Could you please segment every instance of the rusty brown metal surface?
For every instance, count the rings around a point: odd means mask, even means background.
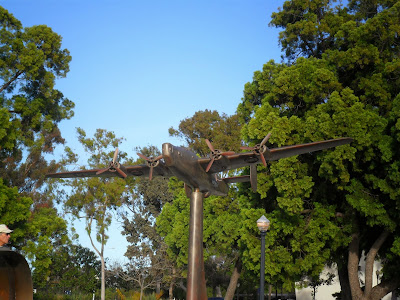
[[[187,280],[187,300],[206,300],[207,296],[203,255],[203,205],[204,195],[197,189],[192,192],[190,202],[190,212],[189,235],[188,271]]]
[[[28,264],[23,256],[13,251],[3,250],[0,253],[0,300],[33,300],[33,289],[31,276],[31,272]]]
[[[271,134],[268,134],[261,143],[251,147],[241,147],[251,152],[235,153],[231,151],[224,152],[214,148],[207,139],[206,142],[211,151],[208,157],[199,158],[197,154],[184,147],[177,147],[169,143],[163,143],[162,148],[162,155],[155,158],[148,158],[138,152],[138,155],[146,161],[146,165],[123,166],[117,162],[118,151],[116,150],[112,161],[106,169],[86,170],[47,174],[49,178],[109,177],[148,176],[150,180],[155,176],[169,177],[175,176],[185,183],[185,190],[190,199],[189,249],[187,287],[187,300],[207,300],[203,253],[203,201],[205,196],[211,195],[224,196],[228,194],[229,188],[228,183],[251,181],[253,190],[257,189],[257,164],[267,165],[267,161],[271,161],[339,146],[351,143],[353,138],[339,138],[335,139],[269,149],[266,144]],[[250,175],[227,178],[220,178],[218,173],[226,171],[250,166],[251,170]]]
[[[232,178],[223,181],[217,179],[218,173],[243,167],[247,167],[256,164],[261,164],[265,165],[267,161],[271,161],[293,156],[331,148],[351,143],[352,138],[341,138],[298,145],[294,145],[269,149],[265,144],[269,135],[262,141],[265,142],[252,147],[241,147],[253,151],[240,153],[234,153],[230,151],[225,152],[221,152],[209,145],[212,154],[208,157],[199,158],[195,153],[184,147],[177,147],[169,143],[162,144],[162,155],[155,158],[149,158],[139,155],[146,160],[146,164],[131,166],[123,166],[118,163],[115,155],[108,168],[91,170],[82,170],[47,174],[46,178],[71,178],[94,177],[119,177],[124,178],[127,176],[145,176],[151,179],[155,176],[169,177],[174,176],[181,180],[191,188],[199,188],[200,191],[212,195],[223,196],[227,195],[229,187],[226,183],[239,182],[246,180],[255,182],[255,176],[249,177],[240,177],[236,180]],[[251,172],[255,175],[256,172]]]

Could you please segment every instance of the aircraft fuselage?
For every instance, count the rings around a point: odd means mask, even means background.
[[[229,187],[225,182],[218,180],[216,174],[209,172],[208,174],[203,167],[198,162],[199,157],[194,153],[186,148],[174,146],[169,143],[164,143],[162,146],[162,153],[165,164],[168,168],[177,178],[181,180],[193,189],[199,189],[200,192],[209,193],[213,195],[224,196],[228,194]]]

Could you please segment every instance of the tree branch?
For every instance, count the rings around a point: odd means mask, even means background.
[[[92,246],[96,252],[97,252],[101,259],[102,256],[100,252],[94,244],[93,240],[92,239],[90,232],[88,230],[87,234],[88,232],[89,239]],[[91,216],[89,220],[88,229],[89,227],[91,232],[91,228],[93,219]]]
[[[241,273],[242,267],[242,263],[240,257],[238,257],[235,264],[234,270],[231,276],[228,288],[227,289],[224,300],[232,300],[234,296],[235,291],[237,287],[237,283],[239,279]]]
[[[187,290],[187,289],[182,280],[180,280],[178,284],[178,288],[179,286],[185,293]]]
[[[361,290],[358,276],[359,256],[359,233],[358,231],[352,234],[352,241],[351,241],[349,246],[348,261],[348,273],[351,293],[353,299],[361,299],[362,295],[362,290]]]
[[[17,80],[19,76],[24,72],[22,71],[18,71],[11,79],[0,88],[0,93],[7,88],[16,80]]]
[[[384,280],[378,285],[373,288],[371,292],[371,299],[380,299],[382,298],[389,293],[394,291],[394,290],[400,286],[400,277],[396,278],[393,278],[389,280]]]
[[[374,267],[375,258],[380,248],[388,236],[389,236],[390,232],[386,230],[383,230],[383,231],[376,240],[368,252],[367,257],[366,255],[365,270],[365,289],[364,293],[367,298],[368,298],[371,292],[372,288],[373,269]]]

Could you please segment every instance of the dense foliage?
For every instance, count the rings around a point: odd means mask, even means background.
[[[100,288],[100,269],[101,265],[96,254],[87,248],[81,246],[68,243],[69,244],[58,245],[56,249],[51,257],[52,261],[52,272],[44,283],[44,287],[37,282],[35,282],[35,286],[39,294],[44,294],[48,296],[58,294],[74,295],[78,293],[82,293],[91,294]]]
[[[268,282],[282,282],[289,290],[293,282],[307,277],[318,281],[318,277],[325,266],[334,263],[338,268],[342,290],[342,299],[378,299],[400,285],[398,240],[399,206],[399,98],[399,21],[400,4],[396,1],[349,1],[348,6],[335,5],[335,1],[295,0],[285,2],[281,11],[273,14],[271,25],[283,28],[280,37],[285,63],[267,62],[261,71],[256,71],[252,82],[245,85],[244,97],[237,110],[242,124],[242,137],[246,143],[255,144],[271,132],[269,148],[347,136],[354,138],[353,144],[329,150],[271,162],[267,168],[258,167],[258,194],[250,193],[247,185],[242,185],[236,198],[244,200],[236,216],[236,230],[242,232],[236,240],[246,274],[257,277],[259,272],[259,241],[254,223],[264,212],[272,222],[271,229],[267,236],[266,277]],[[186,237],[178,232],[187,232],[188,202],[182,191],[182,196],[176,196],[173,203],[165,205],[158,221],[163,225],[161,231],[170,247],[171,254],[181,264],[186,264]],[[207,148],[201,148],[201,138],[208,138],[218,120],[202,124],[199,111],[193,118],[182,121],[179,131],[171,129],[169,133],[182,137],[201,154],[206,154]],[[372,288],[372,267],[377,258],[384,264],[379,286]],[[207,214],[218,220],[206,207],[211,199],[205,199],[205,244],[208,251],[207,233],[210,229]],[[358,266],[363,252],[366,256],[365,278],[359,278]],[[220,221],[217,225],[220,233],[228,222]],[[359,284],[360,280],[366,284],[362,290]],[[236,232],[229,234],[235,240]],[[248,217],[240,219],[240,214]]]
[[[88,178],[79,178],[66,181],[65,185],[72,188],[65,193],[64,206],[65,212],[72,215],[73,219],[83,219],[85,222],[85,229],[94,250],[99,256],[101,261],[101,299],[105,300],[105,246],[108,240],[108,229],[111,224],[113,217],[113,213],[122,205],[124,193],[126,189],[124,180],[118,177],[113,178],[92,177]],[[78,139],[88,156],[88,169],[100,169],[108,168],[109,162],[113,160],[115,150],[123,139],[116,137],[114,133],[101,129],[97,129],[93,138],[86,137],[86,133],[83,129],[77,128]],[[76,159],[77,156],[69,149],[67,149],[70,158]],[[125,154],[120,154],[122,160]]]
[[[176,266],[176,262],[169,257],[166,252],[167,246],[156,230],[156,226],[155,222],[165,204],[172,201],[172,194],[169,189],[168,179],[160,177],[153,177],[151,181],[146,177],[133,177],[126,180],[128,190],[125,205],[126,211],[121,215],[123,222],[123,229],[122,234],[125,235],[129,245],[126,251],[125,256],[129,259],[129,263],[124,267],[130,271],[123,271],[123,267],[115,268],[120,277],[125,279],[128,282],[132,282],[140,286],[140,297],[142,297],[146,289],[156,288],[156,292],[159,293],[162,285],[171,289],[179,272],[175,272]],[[159,150],[153,146],[137,148],[136,151],[147,157],[156,157],[160,155]],[[129,162],[130,165],[145,164],[144,158],[139,158],[138,160]]]
[[[223,288],[230,300],[240,276],[250,282],[259,276],[260,244],[255,222],[264,213],[272,221],[266,244],[266,280],[270,283],[282,283],[289,291],[294,281],[311,278],[315,283],[325,265],[335,265],[338,269],[342,291],[341,299],[379,299],[400,285],[400,190],[400,48],[400,2],[393,0],[350,0],[345,4],[332,0],[292,0],[285,2],[281,10],[272,15],[271,25],[282,29],[279,40],[284,54],[282,64],[269,60],[245,87],[243,98],[234,117],[206,110],[182,121],[178,129],[170,128],[170,134],[183,139],[191,149],[203,156],[210,153],[204,138],[210,139],[216,149],[237,151],[241,143],[256,144],[270,131],[269,148],[347,136],[354,138],[352,144],[328,150],[280,160],[258,168],[258,192],[252,193],[247,183],[232,188],[228,197],[209,197],[204,200],[204,252],[209,278],[214,289]],[[59,217],[53,205],[53,186],[43,189],[43,175],[60,167],[54,161],[48,162],[42,157],[63,141],[57,126],[60,121],[72,117],[74,104],[55,88],[55,80],[66,76],[71,58],[68,51],[62,48],[60,36],[44,25],[26,28],[6,10],[0,7],[0,223],[5,223],[14,229],[12,240],[15,247],[24,252],[34,268],[34,283],[45,288],[49,283],[46,278],[62,281],[65,286],[79,286],[72,279],[76,276],[86,278],[88,291],[95,288],[97,283],[94,279],[99,267],[90,253],[76,247],[70,254],[65,220]],[[183,289],[187,259],[189,204],[181,183],[172,178],[169,182],[156,179],[150,182],[141,179],[115,180],[92,178],[69,182],[74,191],[64,199],[66,207],[76,218],[85,217],[89,236],[94,230],[101,247],[95,250],[99,255],[103,299],[105,295],[105,265],[103,248],[107,240],[107,229],[112,219],[111,212],[128,203],[131,214],[124,214],[124,231],[132,245],[126,253],[133,260],[144,256],[156,265],[155,257],[168,258],[158,272],[169,282],[170,297],[179,280]],[[104,168],[114,155],[113,151],[121,141],[109,132],[98,130],[93,139],[87,138],[83,130],[79,129],[79,140],[90,156],[87,168]],[[378,258],[383,264],[379,285],[372,287],[373,264]],[[358,266],[363,252],[366,257],[364,278],[359,278]],[[91,262],[80,266],[72,254],[87,256]],[[67,148],[67,161],[73,162],[77,156]],[[157,148],[143,149],[148,156],[157,154]],[[156,275],[147,263],[143,268]],[[68,270],[62,268],[67,262]]]
[[[56,145],[64,142],[58,129],[58,122],[71,117],[74,104],[55,88],[55,80],[66,76],[71,58],[67,49],[61,47],[62,38],[45,25],[24,28],[19,20],[2,7],[0,7],[0,177],[0,223],[4,223],[14,230],[11,239],[11,244],[26,254],[35,270],[33,275],[35,282],[44,282],[51,272],[51,255],[54,251],[54,244],[63,243],[67,240],[66,229],[66,222],[58,216],[50,198],[43,191],[43,181],[45,173],[56,166],[55,161],[47,162],[43,156],[52,152]]]
[[[210,196],[204,200],[204,257],[206,268],[206,276],[211,289],[210,296],[215,296],[228,291],[232,298],[241,270],[241,262],[238,241],[241,235],[240,226],[243,216],[240,210],[241,206],[237,198],[237,190],[232,189],[227,197],[220,197]],[[169,134],[182,138],[188,143],[188,147],[193,151],[204,157],[208,155],[211,151],[203,139],[209,139],[215,149],[239,151],[241,144],[239,119],[237,115],[229,116],[213,111],[206,110],[196,112],[193,116],[181,121],[179,125],[179,130],[171,128]],[[190,210],[189,200],[183,188],[183,184],[175,179],[170,179],[170,188],[174,196],[173,201],[165,204],[161,213],[157,220],[157,228],[168,247],[167,252],[172,261],[176,262],[178,269],[186,270],[188,255],[189,214]],[[182,276],[186,276],[186,271],[182,271]]]
[[[349,136],[355,140],[352,144],[328,151],[286,159],[271,163],[266,173],[259,177],[259,191],[272,224],[267,243],[267,276],[284,281],[286,277],[299,279],[304,273],[317,277],[325,264],[336,263],[339,269],[344,299],[378,299],[400,285],[399,264],[399,187],[400,182],[399,145],[399,47],[400,1],[349,1],[348,7],[335,6],[333,1],[311,1],[296,0],[285,2],[282,10],[274,14],[271,24],[284,29],[280,36],[281,45],[286,54],[287,63],[279,64],[271,61],[264,65],[263,70],[255,72],[253,81],[245,86],[243,102],[237,108],[244,126],[242,133],[246,141],[259,141],[268,132],[272,132],[271,147],[301,143],[344,136]],[[379,257],[384,266],[380,284],[372,289],[372,273],[373,261]],[[360,288],[358,274],[358,265],[362,250],[367,256],[364,282],[365,290]],[[258,259],[257,250],[245,262],[250,270]],[[248,241],[248,245],[256,245],[255,241]]]

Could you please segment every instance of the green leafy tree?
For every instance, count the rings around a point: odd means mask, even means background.
[[[25,197],[18,193],[17,187],[11,187],[4,185],[2,177],[0,179],[0,221],[3,224],[8,224],[12,228],[16,228],[14,232],[13,231],[12,241],[20,241],[24,235],[23,231],[20,227],[25,225],[27,221],[31,215],[30,207],[32,204],[32,199],[28,197]]]
[[[108,239],[107,231],[112,221],[113,212],[117,210],[122,205],[124,193],[126,189],[124,180],[118,177],[110,178],[93,177],[88,179],[77,179],[71,180],[66,183],[71,189],[65,200],[64,207],[68,213],[72,214],[73,218],[85,220],[85,228],[93,248],[100,258],[101,262],[101,299],[105,300],[105,267],[104,248]],[[84,168],[97,169],[106,168],[113,157],[115,148],[116,149],[123,139],[115,137],[114,133],[101,129],[97,129],[93,138],[87,138],[84,130],[77,128],[78,139],[88,156],[88,166]],[[70,158],[76,158],[74,154],[70,153]],[[95,246],[95,241],[99,242],[100,246]],[[121,152],[120,157],[123,159],[125,155]],[[107,148],[111,148],[109,152]]]
[[[241,271],[240,253],[238,243],[240,233],[237,229],[241,222],[240,205],[236,200],[235,190],[233,189],[228,197],[216,197],[212,196],[204,200],[204,230],[203,235],[205,246],[204,257],[207,266],[218,266],[214,264],[216,256],[225,263],[217,267],[224,270],[225,274],[207,268],[206,278],[214,278],[211,283],[213,290],[221,289],[217,282],[229,285],[224,287],[226,291],[226,299],[232,299]],[[170,129],[170,135],[183,138],[190,148],[201,156],[208,156],[210,150],[204,140],[208,138],[216,149],[238,151],[241,144],[239,119],[237,115],[229,116],[213,111],[206,110],[196,112],[193,116],[181,121],[178,129]],[[166,204],[157,220],[157,229],[168,246],[168,254],[172,260],[177,262],[179,268],[184,269],[187,264],[188,249],[189,217],[190,208],[188,199],[181,183],[171,178],[169,187],[174,194],[174,201]],[[227,281],[226,274],[230,277]]]
[[[227,197],[219,197],[211,196],[204,199],[204,227],[203,236],[205,265],[213,267],[206,269],[206,276],[208,284],[214,291],[220,288],[225,292],[225,299],[233,299],[236,287],[241,275],[246,274],[245,281],[249,281],[260,277],[255,274],[260,269],[254,270],[256,266],[251,269],[255,272],[250,272],[242,268],[242,257],[252,250],[245,248],[249,239],[254,240],[254,254],[257,250],[256,241],[258,242],[258,257],[260,252],[259,239],[254,236],[256,220],[266,211],[262,209],[252,208],[247,198],[239,195],[233,187]],[[182,276],[186,276],[186,268],[188,261],[188,253],[190,201],[187,197],[181,182],[172,179],[169,184],[174,192],[174,201],[166,204],[157,220],[157,229],[168,246],[167,252],[171,260],[176,261],[179,268],[183,270]],[[218,266],[214,263],[216,258],[221,261]],[[218,269],[224,270],[218,274]]]
[[[196,112],[193,116],[185,119],[180,122],[178,129],[170,128],[169,131],[170,136],[174,136],[183,139],[186,145],[201,156],[205,156],[209,154],[210,150],[204,141],[206,138],[216,143],[215,147],[219,149],[226,150],[238,151],[241,144],[239,119],[237,115],[229,116],[223,113],[221,114],[216,111],[205,110]]]
[[[68,241],[62,244],[56,245],[51,253],[48,253],[48,256],[51,260],[51,271],[45,280],[35,281],[35,269],[34,274],[34,285],[38,292],[38,294],[47,299],[51,299],[57,295],[63,295],[66,293],[71,293],[74,295],[92,295],[100,286],[100,282],[99,277],[101,264],[96,254],[88,249],[79,245],[75,245]]]
[[[69,242],[67,231],[67,226],[65,220],[59,216],[54,208],[45,204],[45,205],[36,206],[32,213],[32,220],[25,230],[25,234],[31,235],[31,239],[27,240],[22,249],[26,254],[27,259],[31,261],[33,271],[32,276],[35,286],[39,287],[43,287],[47,285],[53,271],[53,266],[55,255],[57,248]]]
[[[99,288],[99,278],[101,266],[101,262],[99,260],[96,253],[87,248],[80,245],[70,244],[59,246],[54,254],[54,259],[52,276],[50,278],[50,282],[53,282],[54,288],[57,291],[63,293],[68,290],[74,293],[84,293],[91,294]]]
[[[44,25],[28,27],[23,29],[21,23],[6,10],[0,6],[0,129],[0,153],[1,175],[7,185],[18,187],[20,191],[28,192],[39,187],[43,180],[44,171],[49,167],[41,154],[46,153],[51,153],[56,145],[63,142],[57,124],[64,119],[69,119],[72,115],[73,102],[64,97],[62,93],[55,89],[55,82],[57,78],[65,77],[69,69],[70,56],[68,50],[61,48],[62,38],[48,27]]]
[[[123,233],[127,236],[127,241],[131,243],[127,250],[126,256],[131,258],[135,256],[136,245],[141,243],[146,240],[150,242],[152,246],[157,248],[159,241],[159,236],[155,229],[155,220],[161,211],[164,204],[172,200],[172,195],[168,187],[168,180],[157,176],[150,181],[148,178],[136,177],[127,178],[130,189],[129,197],[126,198],[126,203],[127,213],[122,216],[124,224],[124,229]],[[159,151],[155,146],[135,149],[147,157],[156,157],[160,155]],[[133,165],[146,163],[142,158],[137,159],[139,160],[129,163]]]
[[[125,264],[125,267],[120,266],[122,265],[117,264],[112,267],[111,271],[126,282],[130,282],[140,289],[139,299],[142,300],[144,295],[145,290],[150,288],[154,288],[160,280],[161,273],[157,271],[164,269],[163,268],[164,263],[162,256],[158,255],[158,253],[153,253],[145,244],[144,247],[140,248],[141,252],[140,254],[138,249],[135,254],[135,257],[130,259],[129,263]],[[158,268],[160,265],[161,269]]]
[[[150,264],[146,266],[146,272],[159,275],[149,281],[152,285],[156,279],[156,292],[159,293],[160,285],[163,282],[169,285],[170,297],[172,300],[175,277],[180,275],[176,271],[176,264],[166,256],[166,245],[163,239],[156,230],[156,226],[155,221],[162,209],[165,203],[171,202],[173,198],[173,194],[169,191],[168,180],[161,177],[154,177],[151,181],[147,178],[137,177],[128,178],[129,195],[126,199],[126,213],[122,215],[123,223],[123,234],[127,236],[127,241],[130,243],[125,254],[131,261],[140,260],[144,256],[148,256],[152,253],[148,259]],[[142,148],[138,148],[137,151],[148,157],[156,157],[160,155],[159,150],[153,146]],[[141,282],[131,274],[131,277],[123,276],[131,281]],[[139,159],[129,164],[144,164],[143,158]],[[140,271],[136,270],[137,275],[140,275]]]
[[[245,86],[243,102],[237,108],[244,126],[242,132],[246,141],[254,143],[261,140],[267,132],[273,132],[270,141],[271,147],[295,144],[344,136],[355,138],[352,144],[325,151],[284,159],[270,163],[268,171],[258,177],[259,193],[272,226],[267,236],[266,275],[271,281],[275,278],[287,283],[288,279],[297,280],[306,274],[311,277],[317,276],[326,264],[334,263],[338,267],[343,299],[379,299],[400,285],[399,262],[399,210],[396,204],[399,200],[399,100],[399,47],[400,1],[349,1],[347,7],[335,6],[335,1],[303,0],[285,1],[282,11],[273,14],[271,24],[284,29],[280,36],[280,42],[288,60],[286,64],[278,64],[272,61],[265,64],[262,71],[255,71],[253,81]],[[377,258],[384,264],[382,280],[377,286],[372,287],[373,265]],[[360,287],[358,268],[362,253],[366,254],[364,288]],[[244,259],[244,263],[249,270],[259,261],[258,254],[250,253]],[[248,250],[257,244],[255,238],[244,241]]]
[[[23,28],[21,22],[5,9],[0,6],[0,158],[1,220],[14,230],[11,240],[13,246],[26,253],[35,269],[34,278],[36,282],[42,281],[50,271],[51,261],[46,256],[53,251],[53,243],[63,242],[66,238],[65,222],[60,218],[43,188],[43,175],[56,166],[55,161],[47,162],[42,155],[53,152],[55,146],[64,142],[57,127],[59,122],[72,116],[74,104],[55,88],[55,81],[66,76],[71,58],[67,49],[61,47],[62,38],[45,25]]]

